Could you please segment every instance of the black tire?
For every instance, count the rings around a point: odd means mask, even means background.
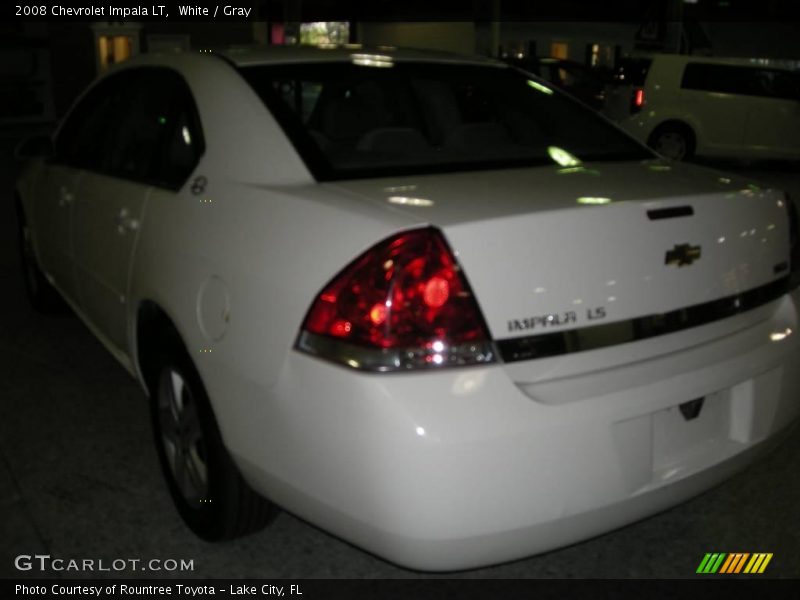
[[[264,528],[277,515],[277,507],[252,490],[242,477],[224,445],[210,402],[195,368],[184,352],[178,351],[161,360],[158,378],[151,387],[151,415],[156,446],[163,473],[177,510],[186,524],[198,537],[211,542],[232,539]],[[185,385],[179,402],[183,408],[184,429],[181,454],[175,441],[180,419],[170,420],[169,404],[176,395],[174,382],[177,375]],[[191,421],[198,427],[199,440],[189,434]],[[181,456],[185,463],[182,473],[176,466],[175,456]],[[196,422],[191,418],[189,406],[195,409]],[[205,468],[205,486],[202,480],[203,465]]]
[[[686,125],[679,123],[666,123],[656,128],[648,140],[648,145],[654,150],[663,156],[672,160],[681,161],[689,159],[694,156],[696,148],[696,139],[692,130]]]
[[[19,202],[17,208],[19,244],[19,251],[22,271],[26,293],[30,304],[36,311],[45,314],[62,314],[68,311],[66,304],[59,294],[46,278],[38,265],[33,243],[32,232],[28,224]]]

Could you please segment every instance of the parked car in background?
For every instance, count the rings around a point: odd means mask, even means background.
[[[787,69],[784,63],[759,59],[734,59],[658,54],[652,56],[623,59],[617,66],[614,83],[608,87],[604,113],[630,133],[666,157],[681,160],[697,155],[752,159],[765,158],[800,159],[800,73]]]
[[[714,486],[776,444],[800,414],[799,292],[790,285],[790,250],[798,238],[787,194],[693,165],[671,164],[550,84],[497,61],[442,53],[349,47],[287,48],[139,57],[111,69],[76,102],[54,137],[23,145],[31,158],[15,187],[27,288],[35,307],[48,308],[59,293],[119,362],[139,381],[149,400],[154,437],[167,486],[185,523],[204,540],[223,540],[262,528],[281,507],[365,549],[407,567],[448,571],[501,562],[567,545],[646,517]]]
[[[505,60],[510,64],[523,69],[548,81],[560,89],[575,97],[596,110],[600,110],[604,106],[605,89],[609,76],[608,72],[602,69],[589,67],[575,61],[546,57],[528,57],[524,58],[510,58]]]

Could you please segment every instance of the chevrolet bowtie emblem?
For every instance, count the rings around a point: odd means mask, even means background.
[[[686,266],[690,265],[701,257],[701,246],[692,246],[689,244],[676,244],[674,248],[666,252],[665,259],[665,265],[675,265],[678,267]]]

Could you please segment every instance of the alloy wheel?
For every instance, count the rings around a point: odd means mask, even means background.
[[[181,373],[173,368],[167,368],[163,373],[159,387],[158,404],[158,415],[161,440],[173,480],[185,501],[193,508],[198,508],[209,496],[208,469],[206,444],[197,405],[190,387]]]
[[[655,145],[655,150],[661,155],[674,160],[681,160],[687,155],[687,141],[684,136],[680,133],[672,131],[668,131],[661,134],[658,138]]]

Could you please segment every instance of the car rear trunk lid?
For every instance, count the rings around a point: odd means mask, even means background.
[[[641,163],[585,165],[574,171],[546,168],[428,176],[386,184],[386,180],[368,180],[335,184],[362,197],[405,212],[419,222],[440,226],[455,252],[506,362],[600,347],[667,333],[721,319],[781,295],[789,272],[789,232],[783,193],[704,169],[655,161]]]

